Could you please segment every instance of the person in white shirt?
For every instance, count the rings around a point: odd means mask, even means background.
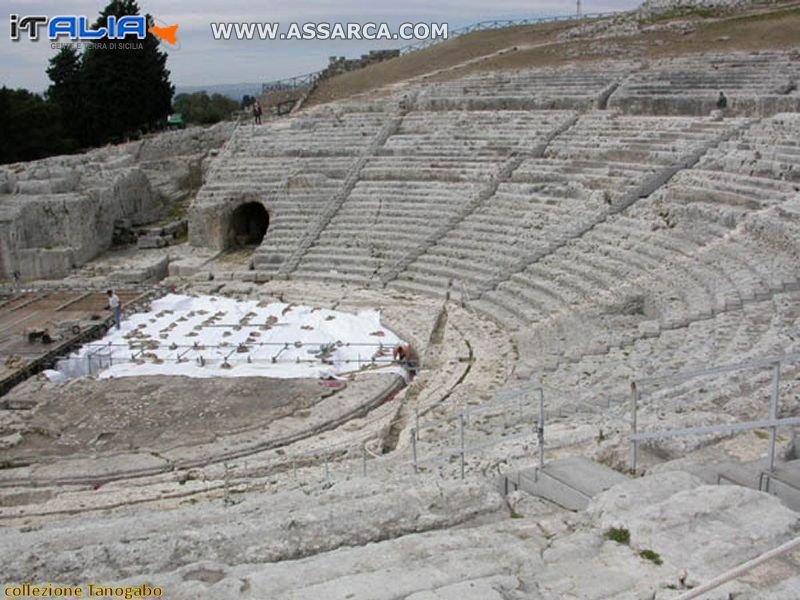
[[[115,324],[117,330],[119,330],[121,325],[121,310],[120,301],[117,295],[112,290],[108,290],[107,293],[109,300],[107,308],[109,308],[112,312]]]

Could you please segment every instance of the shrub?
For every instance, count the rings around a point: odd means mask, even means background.
[[[640,552],[639,556],[646,560],[650,561],[657,565],[663,564],[663,560],[661,558],[659,554],[654,551],[649,549],[645,549]]]
[[[621,544],[628,545],[630,542],[630,534],[628,530],[624,528],[611,528],[607,530],[605,535],[608,540],[614,541]]]

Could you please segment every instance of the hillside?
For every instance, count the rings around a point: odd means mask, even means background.
[[[719,53],[789,49],[800,47],[797,32],[800,28],[800,2],[776,3],[738,12],[700,10],[689,13],[666,14],[654,19],[642,19],[636,12],[595,22],[552,23],[477,32],[377,65],[335,77],[321,83],[309,98],[306,106],[342,99],[380,89],[390,85],[416,79],[439,81],[453,79],[475,72],[543,67],[616,58],[659,59],[701,52]]]

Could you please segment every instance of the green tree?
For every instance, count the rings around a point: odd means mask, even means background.
[[[239,103],[220,94],[213,94],[210,98],[206,92],[199,92],[191,94],[181,94],[175,97],[174,112],[181,113],[186,123],[205,124],[212,124],[229,118],[233,112],[239,109]]]
[[[139,40],[133,36],[127,36],[124,43],[132,44],[132,48],[112,48],[111,44],[119,45],[120,40],[100,39],[97,44],[84,52],[82,66],[83,91],[85,99],[86,124],[82,138],[85,143],[96,145],[117,140],[140,131],[149,131],[159,127],[169,114],[174,89],[169,80],[169,72],[166,68],[167,54],[160,50],[158,39],[148,34],[144,40]],[[136,0],[112,0],[101,13],[95,27],[106,26],[108,17],[140,14]],[[153,20],[147,15],[148,25]]]
[[[54,57],[50,59],[47,74],[52,83],[46,92],[48,100],[58,105],[61,111],[64,129],[71,139],[76,141],[81,140],[85,114],[83,110],[81,78],[81,64],[80,57],[74,47],[68,46],[61,49]]]
[[[39,96],[23,89],[14,90],[4,87],[0,91],[0,163],[34,160],[58,153],[68,152],[72,149],[65,139],[62,124],[62,115],[58,105],[46,101]]]

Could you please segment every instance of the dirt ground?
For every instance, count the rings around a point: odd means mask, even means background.
[[[96,380],[92,379],[77,379],[64,386],[45,384],[38,380],[30,380],[11,391],[9,396],[30,397],[33,393],[39,402],[37,408],[26,414],[25,431],[21,442],[0,452],[3,463],[17,464],[49,457],[60,457],[91,452],[123,452],[142,448],[157,451],[188,443],[201,444],[232,433],[255,430],[277,419],[306,410],[331,393],[332,389],[323,387],[314,379],[218,378],[201,379],[178,376],[150,376],[145,377]]]
[[[350,97],[414,78],[436,81],[460,78],[468,73],[566,65],[570,63],[629,58],[638,60],[666,58],[699,52],[723,54],[738,51],[751,52],[800,48],[800,2],[783,2],[767,8],[762,7],[748,12],[669,16],[639,25],[656,29],[631,35],[601,38],[591,36],[559,42],[558,35],[576,26],[573,22],[518,27],[472,33],[418,52],[324,81],[310,97],[307,106]]]

